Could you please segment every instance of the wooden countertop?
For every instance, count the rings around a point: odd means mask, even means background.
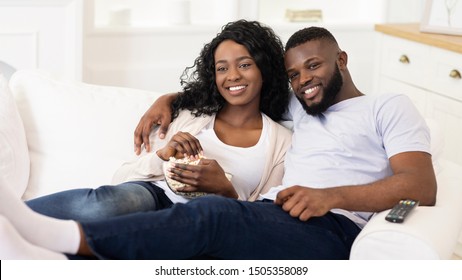
[[[462,53],[462,36],[428,33],[420,32],[420,23],[404,23],[402,24],[379,24],[375,25],[375,30],[382,33],[393,36],[402,38],[421,43],[441,48],[460,53]]]

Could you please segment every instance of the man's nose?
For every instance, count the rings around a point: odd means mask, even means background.
[[[303,86],[307,85],[308,83],[312,81],[313,77],[312,73],[309,72],[311,71],[302,71],[300,74],[300,85]]]

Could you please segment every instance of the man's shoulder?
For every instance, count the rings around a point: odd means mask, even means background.
[[[388,92],[389,93],[377,94],[372,96],[372,99],[375,101],[373,102],[384,104],[382,103],[395,102],[399,102],[403,100],[407,100],[410,101],[410,99],[406,94],[402,93]]]
[[[399,110],[405,110],[410,107],[414,106],[412,101],[406,94],[400,93],[382,93],[384,94],[379,94],[371,96],[368,96],[369,103],[373,111],[378,113],[384,110],[388,112]]]

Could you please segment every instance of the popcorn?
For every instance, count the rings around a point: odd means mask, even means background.
[[[210,194],[209,193],[203,192],[183,192],[176,190],[178,189],[187,186],[187,184],[182,183],[167,177],[168,170],[172,163],[188,164],[197,165],[198,165],[201,159],[205,157],[201,156],[197,159],[191,159],[190,157],[186,157],[178,159],[174,157],[170,157],[168,162],[164,162],[163,165],[163,169],[165,177],[167,184],[172,191],[176,194],[191,198],[194,198],[206,195]]]
[[[181,188],[187,186],[187,184],[182,183],[167,177],[169,167],[174,163],[187,164],[198,165],[201,159],[206,158],[200,155],[198,159],[191,159],[190,157],[186,157],[179,159],[174,158],[176,157],[170,157],[168,162],[163,162],[163,169],[166,181],[169,188],[176,194],[190,198],[194,198],[211,194],[204,192],[181,192],[176,189]],[[232,178],[232,175],[225,172],[225,175],[230,182]]]

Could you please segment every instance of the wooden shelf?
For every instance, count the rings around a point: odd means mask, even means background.
[[[375,25],[375,30],[382,33],[390,35],[433,46],[452,51],[462,53],[462,36],[448,35],[420,32],[420,23],[405,23],[403,24],[379,24]]]

